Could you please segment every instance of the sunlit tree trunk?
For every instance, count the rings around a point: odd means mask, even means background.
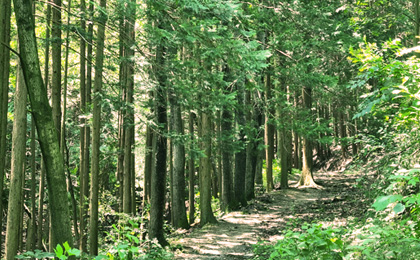
[[[302,145],[303,154],[302,159],[302,171],[298,185],[301,186],[307,186],[312,187],[317,186],[314,181],[313,176],[313,157],[312,146],[311,141],[309,136],[303,136]],[[302,92],[304,109],[307,111],[307,116],[311,117],[312,97],[312,89],[309,87],[303,87]]]
[[[5,247],[6,249],[6,260],[13,260],[17,253],[20,239],[21,225],[21,219],[23,204],[22,196],[23,198],[24,176],[26,159],[25,155],[26,151],[26,137],[27,117],[26,113],[27,97],[27,92],[22,72],[19,65],[18,68],[18,72],[14,104],[15,110],[14,115],[12,139],[12,160],[10,184],[8,209],[7,218],[6,241]]]
[[[106,8],[106,0],[100,0],[100,8],[103,10],[98,18],[98,26],[96,48],[96,58],[94,84],[93,116],[92,135],[92,162],[91,179],[90,202],[90,219],[89,232],[90,236],[89,251],[90,255],[98,255],[98,206],[99,184],[100,143],[101,113],[102,73],[103,69],[104,57],[105,29],[105,25],[107,20],[107,16],[105,12]]]

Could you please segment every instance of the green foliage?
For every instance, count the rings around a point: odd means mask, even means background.
[[[343,259],[345,246],[341,236],[343,232],[341,229],[323,228],[321,224],[313,224],[311,225],[303,225],[302,228],[303,232],[286,231],[284,238],[280,240],[273,246],[262,243],[257,244],[254,249],[255,257],[254,259],[271,259],[269,260],[283,259]]]

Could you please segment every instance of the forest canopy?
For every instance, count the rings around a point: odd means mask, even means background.
[[[0,228],[0,255],[5,258],[57,258],[163,259],[172,257],[175,230],[218,223],[224,214],[245,209],[273,191],[293,189],[325,189],[323,181],[317,181],[317,172],[328,171],[365,173],[359,188],[366,193],[364,220],[375,219],[373,231],[379,236],[377,241],[399,241],[394,231],[409,223],[403,230],[406,241],[381,249],[368,241],[361,247],[352,246],[351,235],[343,235],[343,240],[331,236],[337,232],[317,224],[300,229],[301,233],[283,237],[276,245],[257,245],[253,257],[257,259],[294,259],[300,251],[318,260],[334,251],[342,259],[374,258],[384,255],[397,259],[413,259],[419,246],[419,139],[420,83],[419,67],[420,1],[359,0],[355,1],[333,0],[251,0],[247,1],[221,0],[54,0],[50,1],[0,0],[0,187]],[[312,238],[307,234],[324,236],[329,247],[318,246],[314,254],[300,248],[288,249],[297,239],[302,243]],[[393,212],[392,225],[387,225],[389,211]],[[362,230],[366,227],[348,224],[352,228]]]

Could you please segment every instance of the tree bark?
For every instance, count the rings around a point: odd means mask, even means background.
[[[37,249],[41,250],[43,249],[43,245],[42,243],[43,239],[43,235],[44,205],[44,198],[45,178],[46,172],[45,165],[43,157],[41,157],[41,167],[39,180],[38,205],[38,216],[39,220],[37,228]]]
[[[10,27],[11,5],[11,0],[0,0],[0,23],[2,27],[0,31],[0,101],[0,198],[3,198],[4,178],[5,173],[6,155],[6,143],[7,121],[8,101],[9,83],[10,61],[10,53],[8,48],[1,43],[9,45],[10,41]],[[4,212],[3,211],[3,205],[4,204],[0,203],[0,213]],[[3,227],[2,217],[0,217],[0,227]],[[0,247],[0,258],[2,255],[2,250]],[[0,244],[2,244],[2,238],[0,235]]]
[[[99,178],[100,146],[101,110],[102,75],[104,59],[105,26],[107,20],[107,16],[105,12],[106,8],[106,0],[100,0],[100,6],[102,10],[98,19],[98,29],[96,47],[97,45],[96,54],[96,61],[94,81],[93,119],[92,132],[92,160],[91,181],[90,204],[90,224],[89,228],[90,240],[89,246],[91,255],[98,255],[98,206],[99,184]]]
[[[20,66],[18,66],[18,72],[14,105],[15,109],[13,125],[12,144],[12,159],[10,185],[7,219],[6,241],[5,245],[6,251],[6,260],[13,260],[18,250],[19,242],[21,238],[19,235],[21,231],[21,219],[23,204],[22,196],[23,198],[24,176],[26,159],[25,155],[26,151],[26,140],[27,118],[26,112],[27,98],[27,92]]]
[[[226,211],[234,209],[233,201],[232,182],[231,157],[231,153],[232,149],[231,145],[232,139],[231,141],[232,123],[232,114],[226,106],[222,113],[221,121],[222,137],[222,144],[223,148],[222,155],[222,162],[223,166],[222,173],[222,210]]]
[[[31,228],[30,230],[28,226],[27,245],[27,251],[34,251],[35,249],[36,236],[35,236],[37,216],[36,215],[37,212],[36,207],[36,143],[35,139],[36,137],[35,122],[33,117],[31,117],[31,130],[30,143],[31,157],[30,161],[31,173],[31,189],[30,187],[31,193],[30,197],[31,199],[31,220],[30,224]]]
[[[201,150],[204,151],[204,157],[200,158],[200,175],[199,173],[200,181],[200,214],[201,216],[200,225],[203,226],[208,223],[217,223],[217,221],[213,214],[211,206],[212,195],[211,194],[211,140],[211,121],[210,117],[206,112],[202,112],[201,119]]]
[[[237,87],[237,97],[236,95],[238,106],[236,109],[236,115],[237,125],[239,129],[239,135],[236,141],[238,145],[240,150],[235,154],[235,167],[234,184],[235,204],[242,206],[246,206],[247,203],[246,198],[245,185],[246,163],[247,158],[246,153],[246,144],[244,128],[246,127],[246,119],[244,111],[246,105],[245,102],[245,93],[243,84],[238,82]]]
[[[246,146],[246,163],[245,186],[245,197],[247,201],[252,200],[255,196],[255,178],[257,158],[257,132],[258,130],[256,122],[253,119],[253,107],[254,105],[251,99],[251,92],[247,89],[245,99],[245,104],[248,104],[246,111],[246,118],[247,124],[249,129],[247,135],[249,140]]]
[[[156,63],[154,68],[154,72],[157,78],[158,84],[155,96],[156,112],[156,122],[159,127],[158,131],[156,134],[156,149],[155,170],[151,177],[151,201],[150,216],[149,239],[153,239],[156,238],[161,245],[164,246],[169,245],[164,236],[163,223],[164,209],[165,205],[167,158],[167,116],[166,93],[166,76],[162,70],[165,68],[165,56],[164,58],[165,48],[162,46],[157,46]]]
[[[318,185],[314,182],[313,175],[312,170],[313,172],[313,157],[312,146],[311,141],[309,136],[302,136],[302,147],[303,152],[302,161],[302,171],[298,185],[299,186],[317,187]],[[312,89],[309,87],[303,87],[302,90],[303,102],[304,108],[307,112],[307,116],[311,117],[312,97]]]
[[[134,82],[134,50],[132,47],[135,43],[135,18],[136,14],[135,9],[136,8],[135,1],[131,0],[127,6],[127,21],[125,25],[127,38],[126,44],[124,47],[124,53],[126,60],[126,78],[123,80],[126,80],[126,112],[124,120],[125,130],[124,153],[124,180],[123,211],[126,213],[132,213],[132,205],[136,198],[131,195],[133,185],[135,184],[135,180],[131,177],[133,169],[132,168],[133,161],[132,161],[134,133],[134,106],[133,102]]]
[[[60,128],[61,126],[61,64],[61,28],[62,24],[61,17],[61,0],[53,0],[54,6],[52,10],[52,32],[52,66],[53,74],[52,72],[51,98],[52,102],[53,116],[58,135],[59,137],[61,134]]]
[[[274,139],[275,129],[274,125],[271,121],[274,113],[271,103],[272,93],[271,70],[270,68],[266,75],[265,84],[265,94],[266,108],[267,110],[265,118],[265,134],[266,156],[266,188],[267,192],[272,191],[274,187],[273,178],[273,170],[274,148]]]
[[[189,170],[189,223],[192,224],[195,222],[195,168],[195,164],[194,143],[194,113],[190,112],[189,117],[189,123],[190,145],[190,155],[188,168]]]
[[[48,103],[47,92],[42,79],[38,58],[34,24],[28,23],[28,19],[32,19],[32,7],[30,2],[21,0],[14,0],[14,4],[19,37],[21,61],[25,80],[27,86],[31,104],[32,112],[34,117],[42,151],[46,165],[47,175],[47,181],[49,193],[49,197],[52,219],[53,240],[51,244],[54,246],[59,243],[61,244],[67,241],[72,247],[72,236],[70,224],[69,204],[67,196],[65,175],[63,165],[63,158],[60,153],[58,136],[52,115],[52,110]]]
[[[87,214],[88,206],[87,208],[88,185],[86,181],[86,177],[89,173],[85,163],[87,159],[85,154],[86,150],[85,146],[86,144],[86,136],[85,136],[87,120],[86,119],[87,106],[86,105],[86,45],[85,38],[82,37],[80,40],[80,115],[81,113],[80,122],[80,158],[79,171],[80,183],[79,206],[80,212],[79,216],[80,222],[79,226],[80,232],[79,249],[86,254],[87,250]],[[80,26],[83,33],[86,29],[86,0],[80,0],[80,10],[82,17],[80,20]]]
[[[172,139],[173,149],[173,180],[172,184],[173,190],[173,201],[172,208],[173,224],[175,228],[185,228],[185,229],[189,227],[187,218],[186,214],[185,199],[185,149],[182,138],[184,136],[184,132],[181,111],[181,106],[176,98],[176,93],[173,88],[169,95],[169,102],[171,107],[172,121],[172,128],[175,138]]]

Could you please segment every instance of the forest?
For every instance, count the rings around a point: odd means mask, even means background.
[[[306,259],[420,259],[420,0],[76,0],[0,0],[0,259],[8,259]]]

